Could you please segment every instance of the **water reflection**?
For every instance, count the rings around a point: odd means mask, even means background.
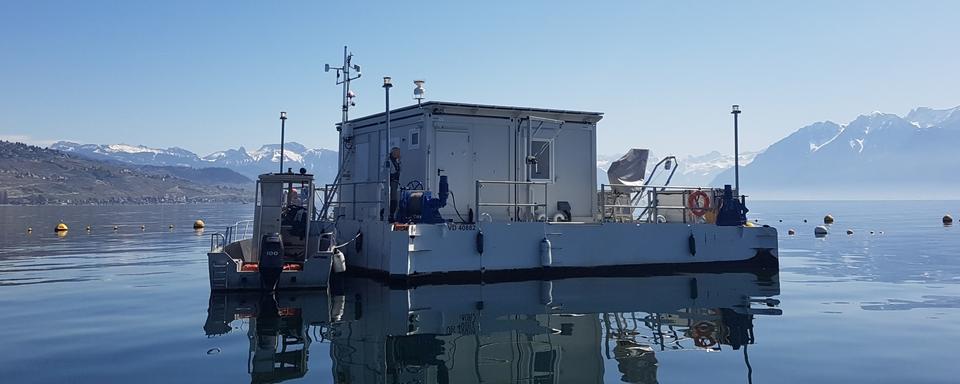
[[[398,290],[366,279],[347,279],[328,300],[327,292],[299,292],[268,296],[230,294],[213,296],[205,329],[209,336],[230,332],[233,320],[248,318],[249,355],[247,367],[253,382],[274,382],[306,376],[311,342],[329,342],[332,373],[317,371],[310,376],[339,383],[442,383],[459,382],[568,383],[603,382],[605,369],[608,377],[631,383],[657,383],[658,354],[678,350],[722,351],[744,349],[755,342],[752,323],[755,315],[779,315],[774,296],[780,294],[777,278],[759,279],[753,274],[695,274],[691,275],[629,278],[588,278],[475,285],[437,285]]]
[[[233,331],[232,323],[236,320],[247,320],[247,334],[250,344],[247,362],[248,373],[254,383],[273,383],[306,376],[308,369],[308,357],[310,344],[315,341],[323,341],[329,320],[328,312],[329,308],[327,292],[301,292],[299,293],[283,293],[278,295],[251,293],[215,293],[211,295],[204,331],[208,337],[223,335]]]

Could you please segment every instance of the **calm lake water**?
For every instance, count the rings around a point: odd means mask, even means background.
[[[960,227],[944,227],[939,220],[944,213],[960,213],[960,202],[752,202],[750,218],[780,228],[781,273],[773,278],[736,273],[626,278],[588,278],[479,285],[429,286],[397,291],[367,280],[345,279],[333,292],[294,292],[271,297],[210,294],[206,266],[209,234],[253,214],[251,205],[67,207],[0,207],[0,381],[13,383],[188,382],[308,382],[370,383],[519,382],[527,383],[654,382],[957,382],[960,371],[955,353],[960,335]],[[814,238],[812,231],[827,212],[837,218],[827,238]],[[52,230],[61,218],[72,228],[60,238]],[[206,233],[189,228],[197,217],[207,221]]]

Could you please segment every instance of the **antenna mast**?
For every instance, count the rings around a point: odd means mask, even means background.
[[[343,67],[332,67],[328,64],[325,65],[325,72],[328,72],[332,69],[336,71],[337,79],[336,85],[343,85],[342,116],[341,124],[337,129],[339,132],[348,120],[349,108],[355,105],[353,101],[355,95],[350,89],[350,82],[361,77],[360,65],[352,65],[352,53],[348,52],[348,47],[344,46]],[[355,76],[351,75],[353,71],[357,72]]]
[[[341,123],[337,128],[340,137],[338,150],[339,162],[338,172],[330,189],[326,193],[319,217],[323,219],[327,218],[330,206],[335,198],[338,194],[339,186],[344,170],[347,168],[349,157],[346,152],[352,149],[352,145],[349,144],[351,137],[345,137],[342,130],[345,126],[349,118],[349,108],[355,105],[353,99],[355,95],[350,89],[350,82],[361,77],[361,69],[359,65],[352,64],[352,53],[348,52],[348,47],[344,45],[344,50],[343,63],[342,67],[331,67],[329,63],[325,65],[325,72],[335,69],[337,78],[336,85],[343,85],[342,115]],[[355,76],[352,74],[355,70]]]

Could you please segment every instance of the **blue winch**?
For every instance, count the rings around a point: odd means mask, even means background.
[[[412,190],[403,190],[399,202],[396,214],[396,222],[401,223],[416,223],[435,224],[444,222],[443,217],[439,214],[439,209],[446,206],[449,195],[449,186],[447,176],[440,176],[438,198],[434,198],[430,191],[420,189]]]
[[[742,196],[739,200],[734,196],[731,185],[725,185],[716,220],[717,226],[740,226],[746,224],[747,221],[746,214],[749,210],[745,207],[745,203]]]

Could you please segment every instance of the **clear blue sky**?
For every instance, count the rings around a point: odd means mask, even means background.
[[[960,1],[710,1],[536,2],[520,1],[442,2],[212,1],[71,1],[9,0],[0,2],[0,135],[43,144],[62,139],[93,143],[127,143],[161,147],[178,146],[204,154],[221,149],[278,141],[278,111],[289,111],[287,138],[312,146],[337,147],[333,123],[339,120],[340,90],[322,65],[340,63],[343,44],[348,44],[365,76],[354,84],[359,95],[353,117],[378,112],[383,108],[381,76],[393,76],[395,106],[411,103],[412,79],[425,78],[429,99],[436,100],[605,111],[599,136],[599,154],[616,154],[630,147],[651,147],[656,153],[697,154],[715,149],[732,153],[730,104],[742,104],[742,148],[756,150],[813,121],[829,119],[843,123],[874,110],[904,114],[914,106],[951,107],[960,104]]]

